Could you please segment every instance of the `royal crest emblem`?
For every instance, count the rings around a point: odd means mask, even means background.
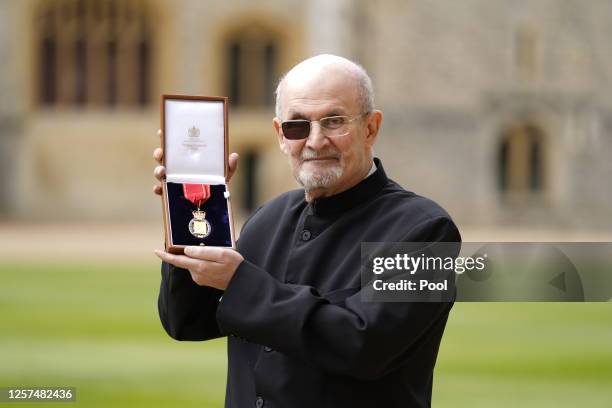
[[[194,126],[192,126],[192,127],[188,129],[188,136],[191,138],[196,138],[200,136],[200,129]]]

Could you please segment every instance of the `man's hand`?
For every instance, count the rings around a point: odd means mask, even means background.
[[[162,147],[156,148],[153,152],[153,156],[156,161],[159,165],[155,167],[154,172],[154,177],[160,182],[164,180],[166,175],[165,167],[161,165],[164,153]],[[236,152],[229,154],[228,161],[229,172],[228,177],[228,181],[231,179],[236,170],[238,165],[239,156]],[[156,184],[153,188],[153,192],[158,195],[161,195],[162,191],[162,188],[160,184]],[[161,137],[161,130],[158,130],[158,136]]]
[[[155,250],[156,255],[165,262],[189,271],[194,282],[201,286],[209,286],[221,290],[225,290],[239,265],[243,261],[243,257],[235,250],[226,248],[189,246],[185,248],[185,255],[175,255],[159,250]]]

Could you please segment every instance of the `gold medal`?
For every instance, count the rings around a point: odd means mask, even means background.
[[[211,226],[209,222],[205,219],[206,213],[198,209],[192,212],[194,218],[190,221],[188,226],[190,233],[196,237],[201,239],[206,237],[210,234],[211,230]]]

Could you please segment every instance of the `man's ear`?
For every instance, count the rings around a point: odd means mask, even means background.
[[[383,118],[383,113],[379,110],[374,110],[367,116],[367,125],[366,144],[371,148],[376,142]]]
[[[275,117],[273,120],[273,126],[276,132],[280,149],[282,152],[286,154],[286,150],[287,146],[286,143],[286,139],[283,137],[281,129],[281,122],[279,118]]]

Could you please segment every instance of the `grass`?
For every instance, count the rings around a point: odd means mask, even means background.
[[[77,388],[77,407],[217,407],[223,405],[226,373],[225,341],[221,339],[202,343],[175,342],[166,335],[158,321],[156,303],[160,267],[154,262],[116,265],[87,265],[84,261],[80,264],[0,264],[0,386],[71,386]],[[612,304],[512,303],[463,303],[455,305],[441,347],[434,382],[434,407],[612,407]]]
[[[456,305],[449,322],[438,359],[434,390],[434,405],[442,407],[566,407],[586,406],[591,407],[612,407],[612,303],[465,303]]]
[[[0,296],[0,386],[14,386],[19,385],[72,386],[77,388],[77,407],[171,407],[217,407],[223,404],[226,372],[225,343],[222,339],[204,343],[198,342],[176,342],[168,337],[159,323],[156,303],[159,280],[159,267],[157,263],[150,264],[110,266],[58,265],[5,265],[0,268],[1,283]]]

